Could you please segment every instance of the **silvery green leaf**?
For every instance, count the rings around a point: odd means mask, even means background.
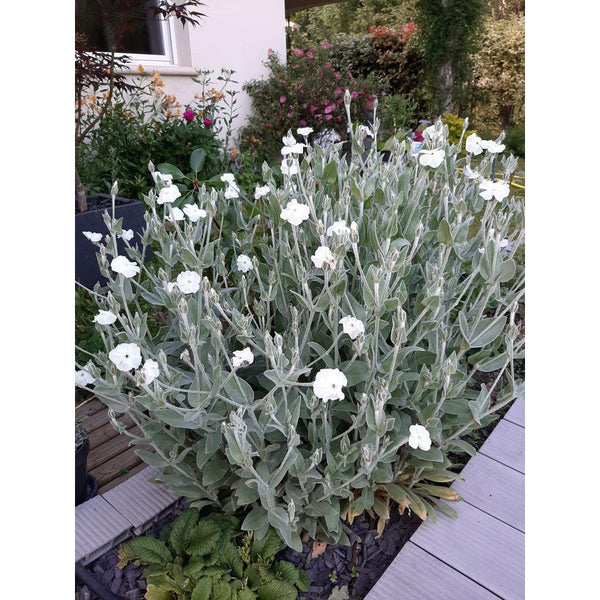
[[[453,240],[449,224],[446,218],[442,218],[438,228],[437,239],[438,243],[448,244],[448,245],[452,244]]]

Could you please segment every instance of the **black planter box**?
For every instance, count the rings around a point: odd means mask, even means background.
[[[107,230],[103,217],[105,210],[112,214],[112,198],[110,194],[96,194],[87,197],[88,210],[82,213],[76,212],[75,217],[75,280],[91,290],[98,281],[102,287],[106,284],[106,279],[100,273],[96,255],[98,248],[83,235],[84,231],[106,234]],[[141,249],[140,237],[145,227],[145,206],[144,202],[115,197],[115,219],[123,218],[123,229],[133,229],[135,236],[129,243],[133,246],[137,245]],[[126,256],[124,240],[118,239],[117,243],[119,254]],[[147,248],[146,261],[151,255],[150,248]]]

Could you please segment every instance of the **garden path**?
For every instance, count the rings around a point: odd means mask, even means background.
[[[466,480],[457,482],[453,486],[464,500],[451,506],[458,512],[458,519],[453,519],[440,513],[435,524],[427,521],[420,526],[364,600],[399,600],[405,598],[417,598],[421,600],[437,600],[441,597],[458,598],[462,600],[522,600],[524,596],[524,487],[525,471],[524,448],[525,424],[523,399],[518,399],[497,426],[476,455],[468,463],[461,474]]]

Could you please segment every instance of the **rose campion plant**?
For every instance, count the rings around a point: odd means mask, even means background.
[[[265,163],[260,194],[242,193],[232,174],[222,174],[226,189],[200,189],[190,201],[207,213],[196,220],[197,209],[182,209],[191,218],[176,221],[168,196],[160,196],[160,180],[147,196],[147,223],[139,248],[127,246],[127,257],[115,255],[122,224],[105,215],[109,234],[97,246],[101,272],[108,280],[108,292],[93,291],[101,315],[118,315],[95,323],[106,348],[76,367],[76,383],[89,389],[108,406],[113,426],[131,438],[141,459],[162,470],[157,479],[198,507],[213,503],[225,512],[244,511],[243,528],[261,539],[272,525],[288,546],[300,550],[302,534],[329,542],[349,543],[346,524],[367,509],[377,514],[381,531],[394,507],[426,517],[455,511],[444,501],[458,498],[446,484],[458,478],[450,458],[456,453],[475,453],[463,436],[494,421],[497,411],[523,392],[514,364],[523,358],[524,341],[515,318],[524,294],[524,274],[515,259],[525,240],[522,201],[481,188],[481,181],[491,181],[494,153],[485,153],[478,167],[481,180],[464,175],[469,158],[460,158],[460,147],[447,143],[447,127],[438,121],[424,136],[424,154],[413,154],[404,143],[395,142],[387,162],[374,146],[365,151],[366,129],[352,129],[352,159],[342,158],[339,145],[326,149],[308,145],[288,156],[290,168],[281,185]],[[503,183],[517,167],[515,158],[502,158]],[[151,333],[144,305],[154,307],[160,327]],[[153,243],[157,261],[144,263],[143,252]],[[489,388],[476,383],[480,374],[494,374]],[[126,430],[122,420],[127,415],[139,428]],[[288,131],[282,146],[295,145]],[[377,117],[371,127],[377,136]]]

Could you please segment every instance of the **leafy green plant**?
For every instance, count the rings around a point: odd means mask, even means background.
[[[134,539],[120,548],[118,568],[122,568],[130,562],[145,565],[144,574],[147,585],[146,600],[295,600],[299,591],[308,591],[310,584],[305,571],[297,568],[290,562],[274,560],[282,542],[272,528],[262,540],[256,540],[250,532],[242,535],[237,518],[214,512],[202,519],[197,508],[190,508],[183,512],[171,527],[162,531],[160,538],[145,536]]]
[[[220,171],[227,158],[226,149],[229,143],[237,105],[236,93],[228,88],[232,82],[233,71],[223,70],[214,82],[212,71],[201,71],[192,80],[200,86],[194,100],[185,106],[180,105],[174,96],[165,94],[160,76],[156,72],[152,76],[142,71],[133,81],[133,89],[126,92],[114,91],[112,103],[106,108],[99,104],[98,97],[107,92],[100,88],[84,98],[87,109],[82,116],[83,121],[93,121],[99,109],[107,113],[78,148],[76,159],[81,180],[88,193],[109,192],[114,181],[118,179],[121,196],[139,199],[152,183],[147,167],[149,161],[159,164],[167,161],[182,165],[196,149],[203,154],[202,167],[196,175],[202,179],[208,179]]]
[[[525,125],[517,125],[507,130],[504,142],[508,151],[513,153],[517,156],[525,158]]]
[[[442,122],[448,127],[448,141],[453,144],[457,144],[461,143],[461,150],[464,155],[467,149],[465,147],[467,136],[477,132],[473,129],[465,129],[465,119],[453,114],[448,113],[444,113],[441,117]]]
[[[145,265],[134,246],[118,257],[115,242],[123,226],[106,215],[110,235],[97,243],[101,274],[108,278],[108,295],[93,295],[100,309],[112,313],[102,328],[104,350],[78,366],[77,380],[110,407],[114,425],[122,430],[121,415],[130,416],[142,433],[127,432],[140,458],[162,470],[156,479],[198,507],[210,503],[231,514],[243,512],[242,528],[261,540],[272,526],[287,545],[300,550],[302,534],[331,543],[349,543],[347,523],[360,513],[373,510],[383,528],[394,504],[423,518],[435,518],[436,510],[454,513],[445,501],[457,498],[446,485],[455,479],[450,453],[475,451],[463,437],[493,422],[498,411],[523,392],[514,364],[522,359],[524,343],[514,320],[524,296],[524,277],[514,261],[524,242],[523,202],[511,196],[508,181],[518,164],[514,157],[500,158],[500,143],[470,138],[478,151],[476,168],[448,138],[448,128],[440,120],[423,131],[423,148],[416,154],[402,143],[393,143],[386,162],[373,144],[366,150],[365,139],[378,134],[379,121],[375,113],[373,127],[357,126],[350,130],[352,154],[348,161],[337,144],[327,149],[309,144],[305,129],[284,136],[281,175],[263,165],[263,185],[242,195],[232,174],[224,174],[225,190],[202,187],[181,210],[171,204],[168,180],[147,194],[147,225],[141,244],[154,244],[157,265]],[[165,311],[159,331],[149,331],[141,299]],[[494,373],[493,382],[483,387],[476,378],[479,373]],[[349,114],[351,100],[349,91],[343,100]]]

